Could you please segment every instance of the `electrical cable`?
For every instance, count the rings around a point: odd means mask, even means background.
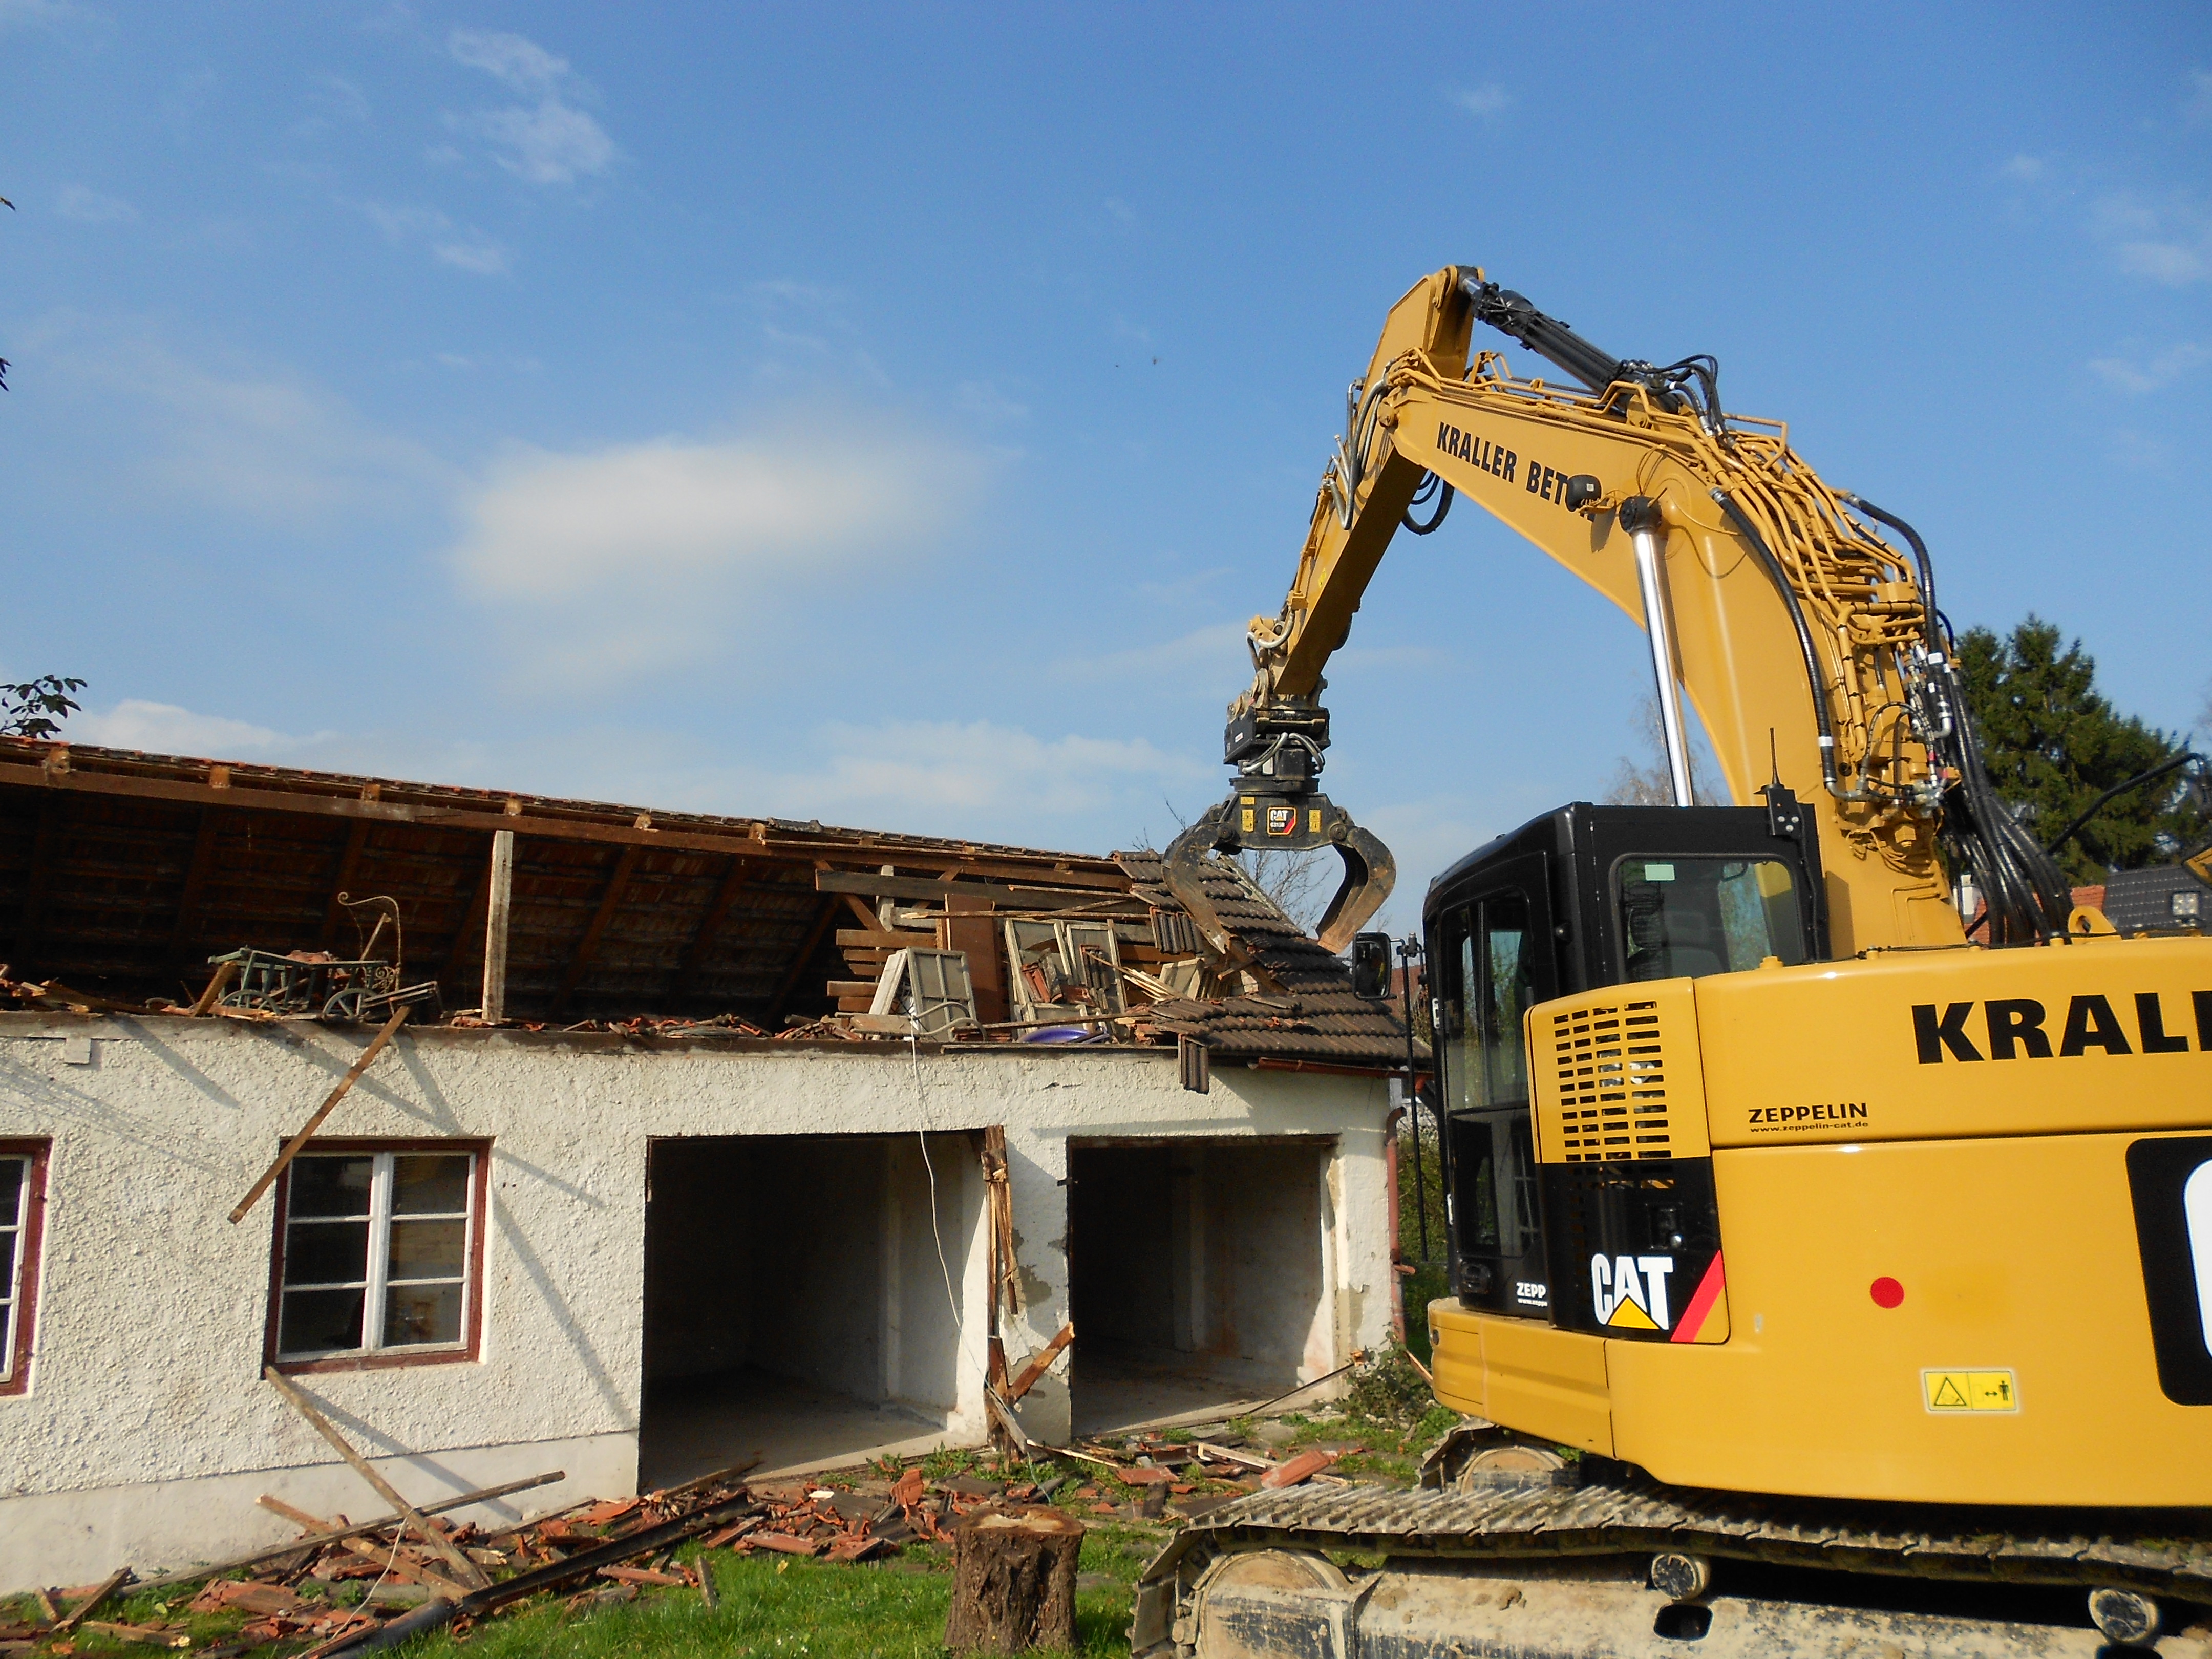
[[[2044,849],[2054,857],[2063,845],[2086,827],[2105,805],[2120,794],[2128,793],[2190,763],[2203,758],[2186,748],[2160,762],[2158,765],[2102,793]]]

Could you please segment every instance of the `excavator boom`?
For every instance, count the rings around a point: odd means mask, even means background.
[[[1719,405],[1717,362],[1699,356],[1662,367],[1613,356],[1473,268],[1451,267],[1422,280],[1393,309],[1367,372],[1347,393],[1347,429],[1325,472],[1294,578],[1279,612],[1249,624],[1253,683],[1230,707],[1224,757],[1238,772],[1231,797],[1180,837],[1167,856],[1170,882],[1218,947],[1226,947],[1196,876],[1207,853],[1337,847],[1347,872],[1320,930],[1323,943],[1339,950],[1386,899],[1395,869],[1382,845],[1317,791],[1329,735],[1322,667],[1345,641],[1368,583],[1401,527],[1425,535],[1464,495],[1612,599],[1647,631],[1677,804],[1691,805],[1682,693],[1704,722],[1730,801],[1745,805],[1779,787],[1808,804],[1826,859],[1825,922],[1835,952],[1957,943],[1965,933],[1938,842],[2004,943],[2062,935],[2072,907],[2056,866],[1997,801],[1982,767],[1933,601],[1931,566],[1919,538],[1900,518],[1824,483],[1791,448],[1781,424],[1727,416]],[[1468,354],[1476,321],[1502,331],[1569,374],[1575,386],[1514,378],[1497,353]]]

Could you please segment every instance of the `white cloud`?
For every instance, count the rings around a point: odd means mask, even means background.
[[[132,222],[139,219],[138,212],[130,203],[79,185],[64,185],[56,195],[55,210],[62,217],[84,223],[94,224]]]
[[[501,153],[494,157],[501,167],[533,183],[547,185],[572,183],[578,174],[599,175],[609,170],[616,152],[611,140],[592,116],[550,96],[532,109],[514,107],[478,112],[462,123],[465,129],[489,140]]]
[[[2212,351],[2193,343],[2181,343],[2145,358],[2111,356],[2092,360],[2087,367],[2109,383],[2124,391],[2142,394],[2158,390],[2212,360]]]
[[[1470,89],[1462,90],[1456,94],[1454,101],[1462,110],[1485,120],[1493,119],[1504,114],[1515,101],[1511,94],[1498,83],[1489,82]]]
[[[460,504],[465,531],[452,559],[462,583],[514,627],[532,673],[617,676],[653,672],[708,654],[767,617],[762,607],[803,591],[846,586],[858,567],[881,570],[918,559],[972,497],[984,472],[981,458],[908,433],[855,430],[848,421],[835,447],[820,443],[821,419],[792,420],[785,434],[711,443],[671,438],[572,455],[520,447],[493,466]]]
[[[956,388],[956,401],[961,409],[988,422],[1013,422],[1025,420],[1030,413],[1029,407],[1008,396],[990,381],[963,381]]]
[[[1091,657],[1069,657],[1062,660],[1063,672],[1069,678],[1091,684],[1149,684],[1164,680],[1219,682],[1225,696],[1231,690],[1240,690],[1251,674],[1244,623],[1227,620],[1207,623],[1170,639]]]
[[[106,712],[82,711],[70,717],[64,732],[69,739],[103,746],[167,754],[216,758],[265,757],[329,739],[326,732],[307,738],[295,737],[242,720],[196,713],[178,705],[126,698]]]
[[[616,159],[616,145],[597,120],[575,105],[593,99],[591,87],[574,74],[569,63],[519,34],[457,29],[449,38],[448,52],[459,64],[487,72],[514,92],[537,99],[535,106],[513,106],[447,118],[455,129],[489,141],[499,165],[531,182],[542,185],[568,184],[580,175],[605,174]]]
[[[2154,204],[2130,192],[2112,192],[2098,199],[2093,210],[2092,227],[2112,248],[2116,260],[2124,270],[2168,286],[2183,287],[2212,275],[2212,219],[2193,202],[2180,198]]]
[[[227,374],[173,352],[162,341],[143,331],[111,330],[77,316],[47,323],[35,336],[58,381],[119,396],[136,408],[154,442],[147,471],[163,494],[191,495],[260,519],[297,525],[325,521],[339,514],[381,514],[413,506],[451,487],[452,471],[421,447],[375,428],[331,393],[278,370],[246,366]]]
[[[474,274],[486,276],[506,275],[509,268],[507,252],[499,243],[473,234],[466,240],[433,243],[432,252],[439,261]]]
[[[450,56],[464,65],[483,70],[520,93],[547,92],[566,82],[572,75],[569,63],[519,34],[488,31],[454,30],[448,39]]]
[[[975,823],[986,814],[1026,818],[1100,813],[1136,784],[1152,787],[1210,781],[1214,768],[1161,750],[1144,738],[1039,737],[1024,729],[981,721],[969,723],[897,721],[869,727],[836,724],[816,734],[814,742],[828,753],[825,765],[805,772],[759,775],[746,781],[748,799],[761,798],[769,811],[813,817],[826,811],[855,817],[871,813],[905,823],[951,819]]]
[[[479,276],[506,275],[509,268],[508,253],[502,245],[474,228],[457,227],[441,210],[417,205],[393,205],[368,201],[352,204],[394,242],[423,241],[439,261]]]

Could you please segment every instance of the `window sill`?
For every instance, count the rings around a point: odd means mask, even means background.
[[[282,1375],[295,1376],[387,1370],[477,1362],[480,1356],[471,1347],[360,1353],[297,1359],[276,1358],[270,1362]]]

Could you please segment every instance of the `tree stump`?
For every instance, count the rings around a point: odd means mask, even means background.
[[[945,1645],[954,1653],[1009,1654],[1042,1648],[1069,1652],[1076,1649],[1075,1597],[1078,1560],[1084,1529],[1080,1521],[1048,1505],[980,1509],[961,1518],[954,1532],[954,1579]]]

